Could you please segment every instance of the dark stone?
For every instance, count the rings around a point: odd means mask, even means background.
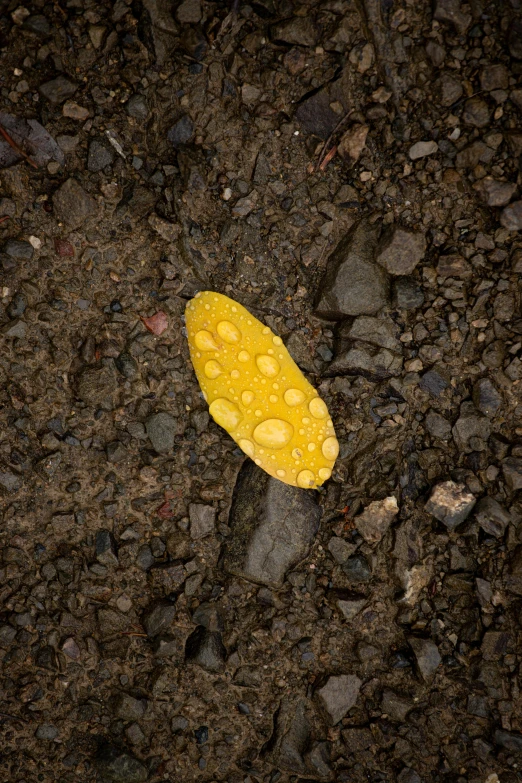
[[[415,706],[414,702],[410,699],[399,695],[391,690],[387,689],[383,691],[381,706],[382,712],[388,715],[390,719],[400,722],[404,722],[408,714]]]
[[[134,380],[139,374],[138,362],[127,352],[121,352],[115,359],[115,366],[122,375],[129,380]]]
[[[104,745],[98,752],[95,758],[95,764],[103,780],[110,781],[113,783],[142,783],[148,780],[148,772],[146,767],[137,759],[133,756],[117,747],[112,745]]]
[[[24,22],[24,28],[44,38],[51,34],[51,28],[49,22],[46,17],[40,14],[29,15]]]
[[[302,697],[296,696],[283,699],[274,717],[274,730],[270,739],[266,742],[261,751],[261,757],[267,757],[279,768],[300,774],[304,774],[306,770],[306,764],[304,756],[308,746],[310,738],[314,713],[311,702]]]
[[[349,557],[342,567],[344,572],[351,583],[360,583],[367,582],[371,579],[372,573],[368,562],[364,556],[359,554]]]
[[[192,138],[194,131],[194,126],[192,120],[188,115],[184,115],[171,127],[167,134],[167,138],[175,148],[187,143]]]
[[[125,107],[129,115],[142,122],[146,120],[148,116],[148,107],[146,97],[140,94],[133,94],[130,98]]]
[[[316,313],[321,317],[334,320],[341,319],[347,316],[370,315],[375,313],[388,303],[388,278],[384,270],[375,263],[375,254],[380,230],[378,226],[370,224],[367,220],[362,220],[353,226],[345,237],[340,241],[328,260],[326,272],[321,284],[315,304]]]
[[[491,497],[485,497],[480,499],[475,507],[475,516],[481,527],[486,533],[495,537],[502,537],[508,524],[512,520],[509,512],[499,503]]]
[[[189,506],[190,534],[192,539],[201,539],[213,533],[215,528],[216,509],[210,506],[195,503],[191,503]]]
[[[104,142],[98,139],[95,139],[90,142],[89,146],[87,162],[87,167],[90,172],[96,173],[111,165],[114,161],[115,154],[113,148]]]
[[[58,76],[58,77],[41,85],[39,89],[40,94],[52,104],[57,105],[62,103],[71,97],[76,92],[78,85],[62,76]]]
[[[486,416],[494,416],[502,403],[502,398],[499,392],[491,381],[487,378],[482,378],[475,383],[473,387],[473,401],[477,409]]]
[[[176,435],[180,434],[178,422],[174,417],[165,412],[159,412],[149,417],[145,423],[146,430],[153,447],[155,451],[161,454],[171,452],[173,449]]]
[[[323,90],[305,99],[298,107],[295,116],[305,132],[312,134],[324,140],[328,138],[339,122],[339,116],[330,107],[332,100],[327,90]]]
[[[148,636],[153,638],[161,634],[167,633],[170,629],[176,613],[176,608],[175,604],[169,601],[164,600],[156,603],[147,609],[142,616],[142,624]]]
[[[271,29],[271,37],[273,41],[280,42],[307,47],[312,47],[316,45],[319,38],[320,30],[312,17],[308,15],[306,16],[293,17],[275,25]]]
[[[508,457],[502,461],[502,469],[507,486],[513,492],[522,489],[522,458],[518,457]]]
[[[9,467],[0,465],[0,488],[9,493],[17,492],[21,487],[23,482],[22,477],[14,473]]]
[[[472,18],[471,14],[465,13],[461,10],[461,4],[460,0],[436,0],[434,11],[434,19],[451,24],[459,34],[465,34],[471,24]]]
[[[321,510],[311,492],[286,484],[271,477],[248,459],[241,469],[236,483],[228,522],[232,532],[227,544],[224,561],[225,570],[240,577],[272,587],[281,587],[286,571],[298,564],[307,556],[319,525]]]
[[[409,310],[417,309],[423,305],[424,301],[424,294],[420,285],[414,278],[406,277],[398,277],[393,284],[393,298],[394,304],[398,309]]]
[[[35,736],[37,739],[46,740],[51,740],[55,739],[58,735],[58,731],[57,727],[51,724],[42,724],[36,729]]]
[[[389,274],[397,276],[410,275],[423,257],[426,250],[426,240],[424,234],[406,229],[394,223],[384,230],[380,238],[376,251],[376,260]]]
[[[200,666],[207,671],[212,672],[218,672],[223,671],[226,659],[226,650],[223,644],[222,637],[220,633],[216,631],[211,631],[202,626],[198,626],[189,637],[186,642],[185,651],[185,658],[187,662],[194,663]]]
[[[91,197],[75,179],[70,178],[54,193],[53,200],[53,205],[57,219],[63,222],[71,229],[79,228],[87,219],[94,216],[98,210],[97,202]]]
[[[362,681],[355,675],[349,675],[343,674],[329,677],[325,685],[316,691],[315,695],[320,708],[327,720],[332,725],[337,724],[356,703],[362,683]]]
[[[518,16],[511,21],[509,26],[508,37],[508,45],[511,56],[519,60],[522,60],[522,18]]]
[[[458,484],[452,481],[446,481],[435,486],[429,500],[426,504],[425,509],[427,513],[431,514],[445,525],[449,530],[453,530],[459,525],[468,517],[476,503],[476,499],[464,484]]]
[[[128,457],[128,452],[125,446],[121,442],[116,440],[109,443],[106,448],[108,461],[114,463],[120,462]]]
[[[522,753],[522,735],[512,732],[505,731],[497,729],[494,734],[494,740],[495,744],[512,753]]]
[[[444,371],[433,368],[425,373],[422,377],[419,383],[419,387],[434,397],[437,398],[449,387],[449,382],[445,375]]]
[[[126,721],[138,720],[142,718],[145,713],[147,705],[147,701],[144,699],[138,699],[126,693],[120,693],[112,700],[112,708],[115,715],[120,718]]]
[[[118,388],[118,384],[115,372],[108,366],[104,366],[95,368],[88,367],[81,371],[77,380],[77,396],[86,403],[95,406],[100,406],[108,409],[112,409]]]
[[[146,545],[141,546],[136,557],[136,565],[141,569],[145,571],[151,568],[155,561],[154,556],[149,545],[145,544]]]
[[[96,534],[95,546],[96,554],[96,560],[106,566],[113,566],[118,565],[118,561],[114,539],[111,532],[108,530],[98,530]]]
[[[3,251],[12,258],[23,260],[29,260],[33,257],[34,249],[30,243],[22,240],[9,239],[4,243]]]
[[[412,637],[407,640],[414,653],[417,669],[423,680],[428,682],[432,679],[436,671],[442,660],[437,646],[433,641],[426,639]]]

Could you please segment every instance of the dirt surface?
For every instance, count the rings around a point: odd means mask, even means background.
[[[522,588],[522,319],[519,281],[522,274],[522,12],[520,0],[420,0],[360,0],[214,2],[37,1],[0,3],[0,123],[24,154],[0,140],[0,496],[0,782],[53,781],[222,781],[244,783],[297,781],[511,783],[522,780],[521,612]],[[188,358],[182,315],[188,298],[208,288],[234,297],[283,337],[295,359],[328,403],[342,449],[333,474],[319,494],[291,488],[259,472],[209,416]]]

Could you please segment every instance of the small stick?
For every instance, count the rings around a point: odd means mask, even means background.
[[[0,218],[0,224],[1,224],[10,219],[10,216],[4,216]]]
[[[351,109],[347,114],[342,117],[333,130],[324,144],[320,154],[316,168],[317,171],[319,169],[324,170],[321,166],[327,150],[331,141],[334,136],[342,126],[350,117],[354,113],[355,109]]]
[[[0,125],[0,133],[4,138],[9,145],[20,155],[32,166],[37,169],[39,168],[38,164],[28,156],[25,152],[11,137],[3,127],[4,126]]]
[[[328,164],[335,155],[337,151],[337,146],[333,146],[325,156],[319,166],[319,170],[324,171],[326,168]]]

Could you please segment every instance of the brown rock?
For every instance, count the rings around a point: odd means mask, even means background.
[[[522,200],[519,200],[505,207],[501,213],[500,220],[502,226],[510,231],[517,231],[522,230]]]
[[[338,147],[338,152],[341,157],[345,159],[350,159],[354,161],[358,160],[365,145],[367,136],[369,129],[368,125],[355,124],[343,135]]]
[[[424,234],[406,229],[394,224],[383,233],[377,249],[376,260],[378,264],[385,268],[387,272],[393,275],[407,275],[411,274],[423,257],[426,250],[426,240]]]
[[[491,114],[489,106],[484,100],[479,97],[472,97],[466,101],[462,117],[464,123],[473,127],[481,128],[486,127],[489,123]]]
[[[490,176],[487,176],[473,185],[474,189],[478,192],[485,203],[491,207],[498,207],[507,205],[510,201],[517,188],[516,183],[508,182],[497,180]]]

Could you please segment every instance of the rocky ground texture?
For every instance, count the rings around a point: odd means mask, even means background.
[[[522,779],[521,611],[522,605],[522,311],[522,8],[520,0],[389,0],[252,0],[252,4],[154,0],[33,0],[22,6],[8,0],[0,6],[0,126],[32,128],[22,155],[0,139],[0,657],[0,781],[59,781],[283,783],[291,781],[514,783]],[[261,474],[210,419],[189,361],[182,317],[187,300],[208,287],[236,298],[283,337],[294,358],[328,403],[342,447],[333,475],[320,494],[294,489]]]

